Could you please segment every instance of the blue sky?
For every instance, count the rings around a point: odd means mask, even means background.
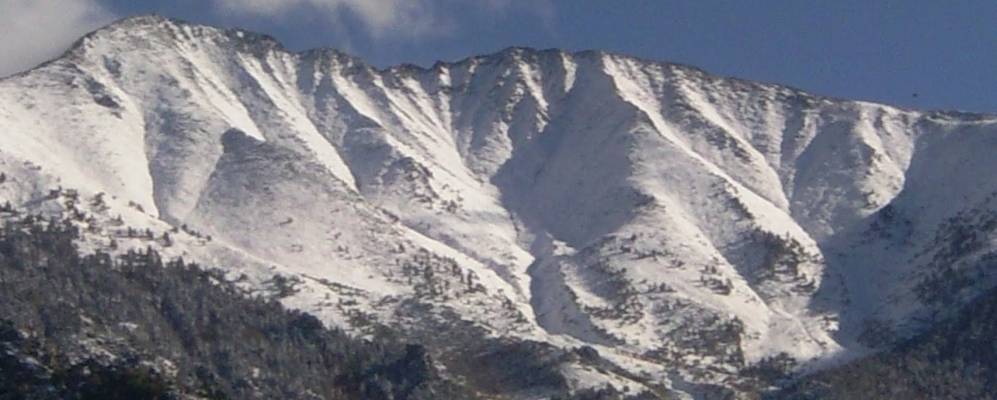
[[[494,51],[513,45],[543,48],[602,49],[647,58],[695,65],[717,74],[790,85],[819,94],[881,102],[923,109],[952,109],[997,113],[997,1],[857,0],[814,1],[624,0],[619,1],[537,0],[0,0],[0,35],[17,40],[15,44],[0,45],[0,54],[9,55],[6,67],[0,57],[0,75],[55,55],[81,33],[119,17],[152,12],[211,25],[236,26],[271,34],[291,48],[336,47],[360,56],[379,67],[406,62],[427,65],[438,59],[451,60]]]

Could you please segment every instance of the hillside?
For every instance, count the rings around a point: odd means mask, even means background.
[[[61,58],[0,82],[0,201],[34,212],[62,215],[80,210],[93,217],[79,246],[113,253],[152,245],[165,255],[221,267],[247,291],[278,297],[284,304],[358,336],[389,328],[424,343],[441,357],[500,338],[511,343],[537,343],[554,350],[592,347],[615,368],[595,368],[575,360],[556,364],[559,374],[573,391],[612,385],[651,390],[659,385],[696,398],[744,384],[740,371],[774,357],[789,357],[806,371],[844,362],[922,331],[995,285],[992,261],[997,243],[997,176],[987,172],[997,168],[997,116],[921,111],[817,96],[790,88],[714,76],[694,68],[596,51],[572,52],[516,48],[425,68],[405,65],[380,70],[335,49],[290,52],[269,36],[147,16],[125,19],[84,37]],[[270,284],[276,274],[293,283],[278,291]],[[127,226],[153,233],[151,238],[122,231]],[[513,397],[533,398],[544,393],[526,391]],[[68,208],[67,192],[79,199]]]

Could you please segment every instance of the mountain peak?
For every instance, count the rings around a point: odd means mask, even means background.
[[[193,25],[181,20],[168,17],[157,14],[143,14],[141,15],[131,16],[114,21],[84,36],[83,40],[109,37],[115,34],[147,34],[151,32],[158,32],[173,27],[188,25]]]
[[[711,76],[683,66],[596,51],[568,52],[515,47],[426,69],[407,66],[377,69],[333,48],[291,53],[270,36],[146,15],[124,19],[88,35],[63,63],[2,81],[0,94],[0,169],[14,182],[37,182],[42,174],[83,193],[105,193],[149,212],[123,214],[153,227],[176,224],[210,232],[215,242],[172,247],[205,260],[220,260],[268,280],[271,266],[303,279],[287,302],[320,315],[327,322],[349,327],[360,313],[374,321],[436,331],[425,315],[413,314],[425,304],[488,331],[574,345],[592,345],[621,359],[631,357],[690,372],[729,371],[783,352],[802,361],[832,356],[853,342],[869,320],[892,329],[917,317],[912,310],[934,311],[917,302],[914,278],[932,279],[942,266],[972,264],[975,260],[951,257],[939,264],[932,254],[934,238],[962,238],[968,224],[956,214],[989,216],[985,196],[997,191],[997,178],[984,174],[960,180],[961,170],[994,171],[993,122],[956,114],[939,122],[921,113],[868,103],[822,99],[782,87]],[[0,184],[0,200],[31,206],[30,199],[47,198],[49,186]],[[980,280],[982,286],[997,282],[996,274]]]
[[[147,14],[142,14],[126,17],[118,20],[108,25],[108,27],[113,26],[148,26],[161,24],[165,22],[178,23],[186,23],[180,20],[154,13]]]
[[[87,54],[95,51],[100,56],[117,53],[132,48],[145,48],[157,46],[173,47],[182,42],[194,46],[202,46],[209,43],[236,46],[242,50],[253,52],[280,50],[286,51],[281,43],[271,36],[236,28],[220,28],[199,24],[155,14],[145,14],[121,19],[89,33],[75,43],[67,53],[76,55]]]

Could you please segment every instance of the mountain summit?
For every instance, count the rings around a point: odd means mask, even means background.
[[[269,36],[147,16],[125,19],[84,37],[63,57],[0,82],[0,200],[40,212],[64,212],[63,206],[44,201],[56,187],[106,199],[88,209],[97,216],[83,246],[158,246],[165,253],[223,267],[243,285],[360,335],[386,326],[427,341],[444,353],[466,343],[498,338],[559,348],[592,347],[616,369],[593,369],[568,359],[558,368],[573,388],[605,384],[640,387],[650,381],[698,397],[715,385],[735,386],[737,372],[764,360],[787,356],[810,368],[853,357],[912,334],[996,284],[993,265],[997,249],[997,116],[905,110],[878,104],[819,97],[786,87],[713,76],[695,68],[594,51],[578,52],[516,48],[426,68],[403,66],[379,69],[334,49],[291,53]],[[168,244],[116,239],[113,220],[158,232],[177,232]]]

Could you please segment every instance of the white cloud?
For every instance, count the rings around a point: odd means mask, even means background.
[[[5,76],[28,69],[40,63],[59,55],[71,43],[87,32],[97,28],[116,18],[94,0],[0,0],[0,77]]]
[[[550,10],[549,0],[203,0],[218,10],[235,16],[248,17],[282,18],[296,16],[315,16],[334,26],[341,33],[340,44],[349,47],[350,36],[344,20],[358,21],[369,36],[375,39],[400,39],[444,35],[454,32],[472,14],[486,18],[499,16],[513,9],[528,10],[543,18]],[[104,0],[0,0],[0,77],[23,71],[60,54],[71,43],[87,32],[119,18],[100,4]]]
[[[305,10],[321,13],[333,23],[341,23],[344,15],[348,14],[356,17],[373,38],[396,37],[413,37],[445,34],[452,31],[458,23],[457,17],[452,11],[456,8],[475,8],[479,11],[492,12],[501,12],[511,7],[517,0],[215,0],[217,6],[224,11],[236,14],[272,17],[282,17],[294,12]],[[541,4],[547,0],[534,0]]]

